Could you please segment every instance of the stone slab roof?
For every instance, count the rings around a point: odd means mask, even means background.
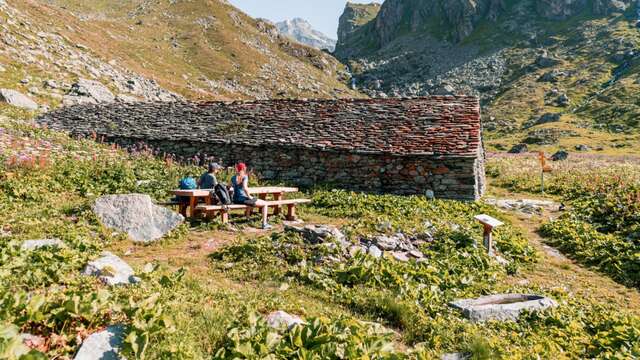
[[[476,156],[481,145],[480,105],[477,97],[463,96],[432,96],[423,98],[405,99],[302,100],[281,100],[241,102],[175,103],[122,103],[118,104],[86,105],[64,108],[42,115],[38,121],[55,129],[68,131],[77,134],[89,134],[94,131],[99,135],[156,140],[182,140],[250,145],[275,145],[347,151],[362,153],[385,153],[403,155]]]

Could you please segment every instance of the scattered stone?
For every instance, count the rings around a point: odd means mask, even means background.
[[[82,345],[73,360],[118,360],[123,359],[119,354],[124,338],[124,327],[120,325],[113,325],[102,331],[93,334],[86,338],[82,343]]]
[[[25,240],[21,246],[21,250],[25,251],[26,250],[33,250],[45,247],[60,248],[64,247],[66,245],[59,239],[40,239],[36,240]]]
[[[549,82],[554,83],[559,81],[561,77],[567,76],[567,73],[562,71],[556,70],[554,69],[543,74],[538,80],[538,81],[543,82]]]
[[[546,68],[555,66],[560,64],[562,62],[558,59],[550,56],[546,54],[543,54],[538,57],[535,62],[538,67],[542,68]]]
[[[442,355],[441,360],[467,360],[471,358],[471,356],[467,354],[463,353],[447,353]]]
[[[38,104],[25,95],[17,91],[9,89],[0,89],[0,102],[4,102],[8,104],[13,106],[30,110],[38,110]]]
[[[184,220],[183,216],[163,207],[155,205],[148,195],[136,194],[129,194],[127,195],[109,195],[98,198],[93,206],[93,210],[102,224],[108,227],[122,232],[126,232],[134,242],[149,243],[158,240],[182,223]]]
[[[560,205],[552,201],[529,199],[487,199],[485,203],[494,205],[504,210],[513,211],[517,211],[526,214],[541,214],[544,209],[552,211],[557,211]]]
[[[96,81],[84,79],[79,79],[76,83],[72,85],[71,89],[70,94],[75,96],[82,97],[90,98],[99,103],[103,102],[110,103],[115,101],[115,97],[108,88],[101,83]]]
[[[391,254],[394,259],[401,262],[407,262],[410,260],[406,253],[402,252],[392,252]]]
[[[528,145],[523,143],[519,144],[517,144],[512,147],[509,151],[509,153],[514,154],[518,154],[527,153],[528,151]]]
[[[334,227],[325,225],[315,225],[311,224],[303,227],[291,226],[285,226],[285,231],[295,232],[300,234],[309,244],[318,244],[328,242],[332,239],[338,241],[341,245],[346,247],[350,243],[346,240],[346,236],[338,229]]]
[[[370,255],[375,258],[379,258],[382,257],[383,253],[376,245],[371,245],[368,250],[369,255]]]
[[[567,159],[569,154],[567,151],[563,150],[559,150],[559,151],[553,154],[551,158],[553,162],[554,161],[563,161]]]
[[[58,84],[53,80],[46,80],[44,83],[44,87],[46,88],[55,89],[59,88]]]
[[[21,80],[20,79],[20,84],[24,84],[23,85],[29,84],[30,80],[26,78]]]
[[[489,320],[507,321],[512,320],[516,321],[521,312],[525,310],[532,311],[540,311],[558,305],[554,300],[543,296],[524,294],[498,294],[472,299],[458,300],[451,303],[451,306],[462,311],[464,316],[474,322],[481,322]]]
[[[139,279],[135,277],[133,269],[124,261],[110,252],[103,252],[101,257],[88,263],[83,272],[84,275],[96,276],[109,285],[132,284],[139,282]]]
[[[561,118],[561,114],[557,113],[545,113],[536,120],[535,124],[538,125],[554,122],[558,122]]]
[[[575,149],[578,151],[589,151],[590,149],[587,145],[581,144],[576,146],[575,145]]]
[[[399,244],[398,239],[384,235],[378,235],[371,241],[373,242],[383,250],[389,251],[391,250],[395,250],[398,246]]]
[[[298,324],[305,324],[304,320],[297,316],[289,314],[283,311],[276,311],[269,314],[266,318],[267,323],[270,327],[275,329],[279,329],[284,327],[291,328]]]
[[[408,254],[415,258],[419,259],[424,257],[424,254],[420,251],[416,250],[412,250],[408,252]]]
[[[565,107],[570,105],[570,101],[569,97],[565,94],[561,94],[555,101],[558,106]]]

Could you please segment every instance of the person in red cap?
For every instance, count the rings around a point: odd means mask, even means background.
[[[233,189],[233,202],[236,204],[242,204],[261,208],[262,212],[262,229],[270,229],[273,227],[267,223],[268,213],[268,207],[265,201],[258,199],[252,197],[249,192],[249,178],[247,172],[247,166],[243,163],[238,163],[236,166],[236,174],[231,178],[231,182]]]

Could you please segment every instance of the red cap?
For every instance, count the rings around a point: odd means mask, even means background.
[[[236,165],[236,169],[238,172],[243,171],[245,171],[247,169],[246,164],[241,162]]]

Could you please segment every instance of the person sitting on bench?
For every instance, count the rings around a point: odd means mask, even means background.
[[[217,163],[213,162],[208,164],[208,171],[203,174],[198,181],[198,185],[200,189],[205,189],[210,190],[215,188],[218,183],[217,179],[215,175],[219,170],[223,169],[223,167]]]
[[[268,207],[266,202],[260,199],[253,198],[249,193],[249,188],[248,186],[249,180],[245,163],[238,163],[236,166],[236,174],[231,179],[233,190],[233,202],[236,204],[241,204],[261,208],[262,212],[262,228],[266,230],[270,229],[273,227],[267,223],[268,212]]]

